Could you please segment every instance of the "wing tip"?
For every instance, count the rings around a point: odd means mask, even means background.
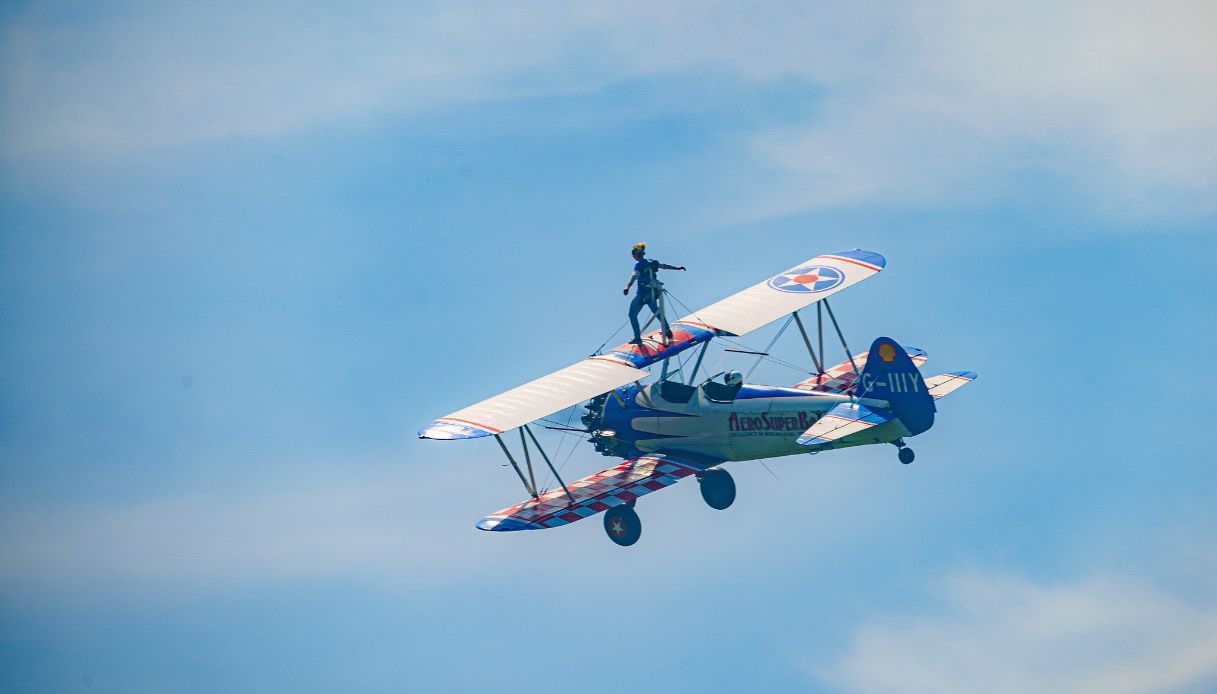
[[[477,521],[475,527],[480,530],[487,531],[503,532],[540,529],[541,527],[534,524],[525,522],[514,518],[498,516],[487,516]]]
[[[870,266],[877,272],[885,268],[886,264],[886,259],[881,254],[858,248],[857,248],[834,253],[828,255],[854,260]]]
[[[454,440],[478,438],[492,435],[496,432],[476,426],[442,419],[437,419],[417,431],[419,439],[446,440]]]

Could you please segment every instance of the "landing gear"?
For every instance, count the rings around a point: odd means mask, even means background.
[[[910,448],[902,440],[898,440],[892,443],[898,447],[898,458],[901,463],[907,465],[911,463],[915,460],[915,452]]]
[[[612,541],[621,546],[630,546],[637,542],[641,534],[641,521],[631,505],[618,505],[605,512],[604,521],[604,526],[607,534]]]
[[[731,506],[736,496],[736,487],[733,479],[727,471],[720,468],[710,468],[698,475],[700,491],[704,501],[712,508],[719,510],[724,510]]]

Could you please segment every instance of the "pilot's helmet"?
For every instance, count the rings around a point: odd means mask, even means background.
[[[743,376],[737,371],[727,371],[724,376],[724,382],[729,386],[737,386],[742,384],[743,380]]]

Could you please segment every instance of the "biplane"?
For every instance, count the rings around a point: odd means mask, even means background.
[[[670,339],[657,330],[645,335],[641,345],[626,343],[598,353],[570,366],[430,422],[418,432],[419,438],[449,440],[494,437],[530,498],[478,520],[476,528],[498,532],[554,528],[602,513],[608,538],[622,547],[634,544],[641,535],[641,522],[634,506],[639,498],[689,477],[697,478],[703,500],[713,509],[728,509],[736,497],[736,485],[722,464],[876,444],[894,444],[901,463],[910,464],[915,456],[904,440],[930,430],[936,414],[935,401],[977,378],[975,373],[960,370],[923,379],[918,367],[926,361],[925,353],[884,336],[875,339],[866,353],[852,354],[828,301],[829,297],[884,270],[887,261],[877,253],[858,249],[818,256],[671,323]],[[744,335],[784,317],[797,326],[814,367],[809,378],[787,386],[749,384],[734,370],[696,381],[710,341]],[[603,454],[624,462],[570,483],[564,482],[530,426],[539,420],[584,403],[580,432]],[[824,363],[825,314],[838,337],[848,359],[828,368]],[[529,441],[558,482],[551,490],[538,490]],[[699,347],[691,373],[668,368],[674,357]],[[511,429],[518,429],[524,467],[503,438]],[[814,305],[817,349],[799,312]],[[656,364],[660,371],[654,382],[643,384]]]

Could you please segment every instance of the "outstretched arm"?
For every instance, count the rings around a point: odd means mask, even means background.
[[[658,267],[662,269],[673,270],[679,270],[683,271],[686,270],[685,266],[676,266],[660,263]]]

